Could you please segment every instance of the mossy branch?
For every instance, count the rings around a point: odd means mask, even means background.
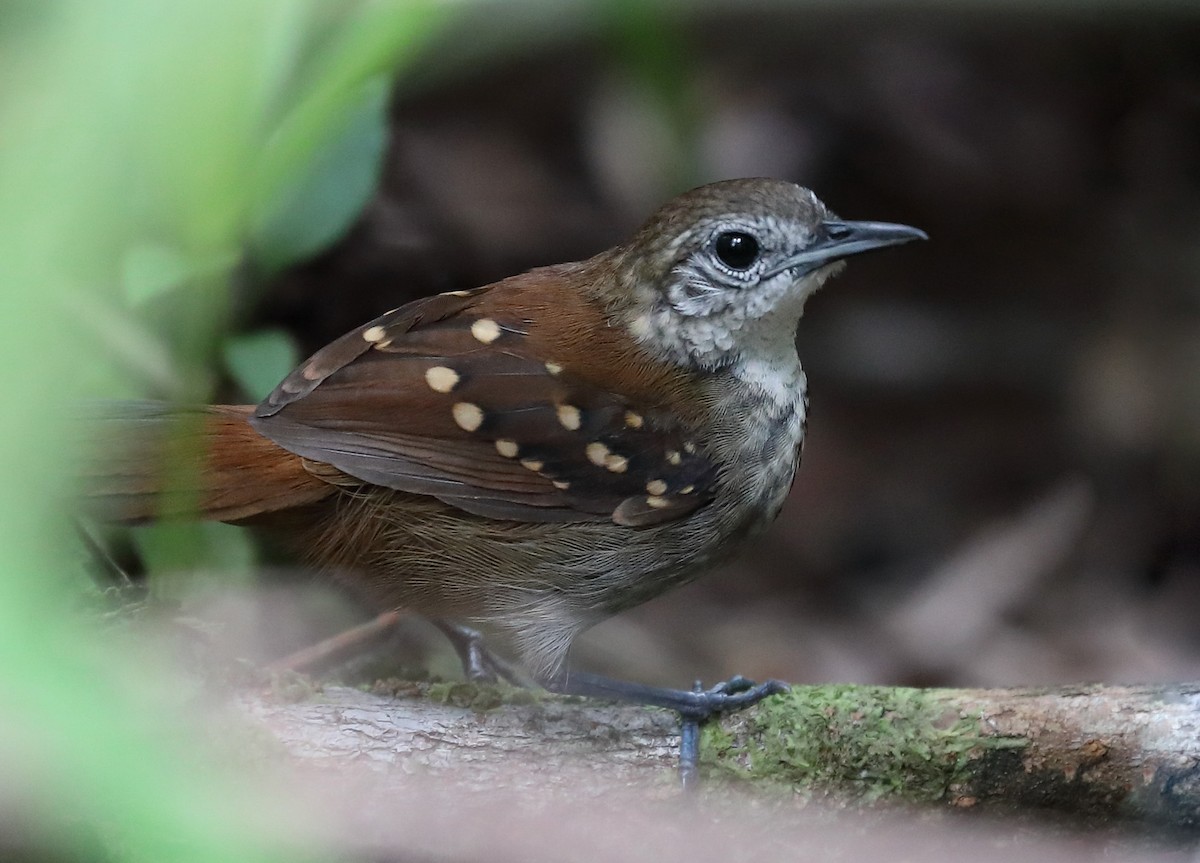
[[[723,772],[786,785],[804,793],[828,793],[865,801],[884,800],[1006,810],[1044,808],[1097,820],[1126,819],[1147,820],[1189,831],[1200,829],[1200,684],[1149,686],[1095,686],[1002,690],[918,689],[852,686],[801,687],[710,729],[705,738],[707,760]]]
[[[705,728],[702,759],[713,792],[730,780],[764,790],[868,804],[881,802],[1002,811],[1044,810],[1073,815],[1088,823],[1117,819],[1145,821],[1191,833],[1200,829],[1200,684],[1152,686],[1102,686],[992,690],[823,686],[801,687]],[[242,703],[297,758],[329,765],[365,763],[384,770],[432,772],[468,787],[547,785],[590,795],[612,788],[639,784],[673,794],[678,727],[670,714],[652,709],[585,702],[470,685],[410,684],[383,694],[334,687],[301,701],[283,703],[275,696],[245,696]]]

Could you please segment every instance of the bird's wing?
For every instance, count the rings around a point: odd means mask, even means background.
[[[712,499],[717,472],[714,463],[696,447],[681,422],[662,409],[644,408],[548,359],[533,356],[526,341],[530,316],[487,297],[504,283],[472,291],[438,295],[395,309],[330,343],[294,371],[259,405],[251,422],[260,433],[288,451],[332,467],[364,483],[431,496],[466,511],[493,518],[539,521],[611,520],[632,527],[655,525],[685,516]]]

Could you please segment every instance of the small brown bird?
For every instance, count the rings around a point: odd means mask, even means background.
[[[806,427],[806,382],[793,341],[805,302],[851,255],[926,237],[905,225],[839,220],[806,188],[773,179],[716,182],[684,194],[659,209],[629,241],[581,262],[544,267],[481,288],[430,296],[389,312],[325,346],[294,371],[258,406],[213,406],[187,410],[142,405],[126,409],[121,433],[136,444],[97,467],[88,487],[92,500],[109,517],[138,521],[197,509],[203,518],[276,524],[318,566],[346,576],[377,609],[407,609],[437,619],[489,623],[509,632],[532,676],[555,691],[616,696],[668,706],[694,718],[742,705],[780,688],[739,680],[702,693],[641,687],[565,670],[568,648],[579,632],[688,580],[773,522],[793,483]],[[172,421],[201,459],[193,487],[166,489],[162,455]],[[459,644],[476,674],[489,671],[476,642]]]

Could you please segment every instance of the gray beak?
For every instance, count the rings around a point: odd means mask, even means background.
[[[765,272],[762,278],[769,278],[789,270],[796,270],[795,276],[800,277],[830,263],[864,252],[917,240],[928,240],[926,233],[908,225],[880,222],[827,220],[820,226],[815,240],[808,248]]]

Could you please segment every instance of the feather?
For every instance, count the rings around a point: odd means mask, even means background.
[[[616,367],[635,383],[631,396],[617,379],[598,380],[595,364],[582,364],[578,345],[547,347],[545,334],[534,329],[535,308],[523,313],[521,301],[533,277],[538,305],[561,297],[557,320],[589,318],[592,333],[606,329],[600,310],[568,294],[551,271],[538,271],[477,291],[441,295],[390,311],[318,351],[287,378],[256,410],[249,424],[280,448],[364,482],[404,492],[429,495],[465,511],[493,518],[552,522],[606,519],[634,528],[683,517],[712,498],[716,466],[697,446],[686,422],[661,400],[645,404],[646,380],[660,373],[646,360],[641,368]],[[567,327],[568,332],[588,331],[587,320]],[[658,392],[674,392],[652,379]],[[493,302],[496,290],[505,302]]]

